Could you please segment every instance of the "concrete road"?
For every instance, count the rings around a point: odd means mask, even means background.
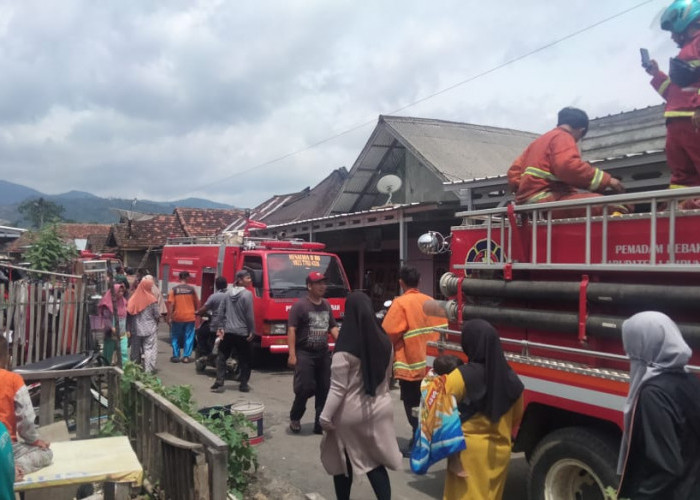
[[[217,394],[210,392],[209,388],[214,381],[214,370],[209,368],[205,374],[197,374],[193,364],[174,364],[169,362],[171,353],[166,330],[162,329],[159,342],[158,375],[165,385],[187,384],[192,386],[195,399],[200,407],[229,404],[239,400],[248,400],[264,404],[264,442],[257,447],[260,466],[265,469],[267,475],[289,483],[305,493],[316,493],[327,500],[335,499],[331,476],[327,475],[320,462],[319,455],[321,436],[312,434],[313,420],[313,399],[309,401],[307,412],[302,421],[302,432],[296,436],[288,430],[288,415],[292,400],[292,372],[286,366],[286,356],[267,356],[263,368],[253,371],[250,383],[252,390],[247,394],[239,392],[237,382],[227,380],[224,393]],[[442,498],[445,468],[443,463],[436,465],[424,477],[411,474],[407,458],[401,470],[389,471],[392,487],[393,498],[399,500],[418,500]],[[527,464],[522,454],[516,454],[511,462],[505,498],[509,500],[519,500],[524,498],[527,473]],[[396,433],[400,446],[405,445],[409,439],[410,431],[397,390],[393,390],[392,395],[394,402]],[[354,479],[351,499],[357,500],[375,498],[368,481],[365,476]]]

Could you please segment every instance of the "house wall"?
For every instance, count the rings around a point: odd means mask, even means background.
[[[425,167],[415,156],[408,154],[404,162],[405,174],[401,177],[405,180],[402,188],[404,193],[405,203],[442,201],[453,201],[457,199],[454,193],[445,191],[442,181],[433,171]]]

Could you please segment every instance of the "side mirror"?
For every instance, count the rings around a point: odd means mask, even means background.
[[[249,270],[251,274],[253,285],[256,289],[262,287],[262,270],[258,269],[254,270]]]
[[[418,239],[418,247],[421,252],[428,255],[433,255],[443,253],[449,251],[449,245],[448,238],[446,238],[439,233],[434,231],[430,231],[422,235]]]

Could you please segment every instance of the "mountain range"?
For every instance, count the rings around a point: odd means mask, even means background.
[[[29,222],[23,219],[17,208],[23,201],[30,199],[43,198],[64,207],[63,218],[71,222],[94,223],[116,223],[120,218],[111,208],[133,210],[144,213],[156,213],[171,214],[176,207],[200,208],[207,209],[233,209],[237,207],[198,198],[188,198],[174,201],[160,202],[139,199],[133,207],[133,200],[114,198],[102,198],[86,192],[73,190],[62,194],[50,195],[22,185],[0,180],[0,225],[7,225],[21,227],[29,227]]]

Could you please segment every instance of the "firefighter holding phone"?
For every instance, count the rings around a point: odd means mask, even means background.
[[[671,172],[670,189],[678,188],[700,186],[700,0],[675,0],[665,11],[661,19],[661,29],[671,32],[671,37],[681,50],[677,56],[671,59],[668,76],[660,70],[657,62],[649,57],[645,49],[641,50],[643,67],[652,77],[651,84],[666,101],[665,114],[667,129],[666,149],[667,161]],[[682,208],[700,208],[700,199],[683,201]]]

